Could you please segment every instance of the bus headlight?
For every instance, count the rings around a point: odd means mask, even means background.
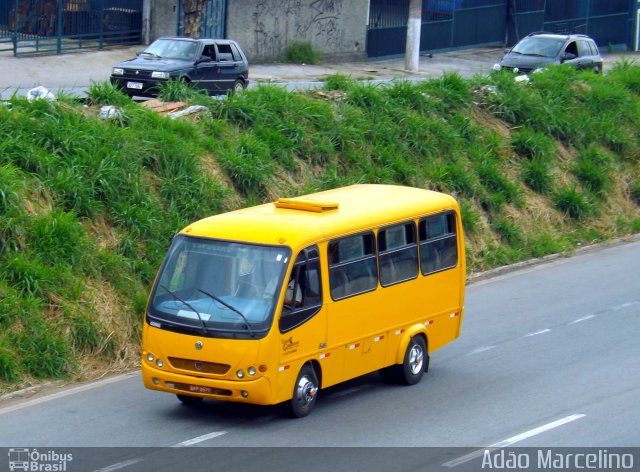
[[[159,359],[156,360],[156,364],[158,368],[162,368],[164,364],[162,360],[162,359],[157,358]]]
[[[146,358],[148,362],[153,363],[153,362],[155,358],[153,354],[148,352]]]
[[[238,378],[244,378],[245,374],[244,375],[243,369],[242,371],[241,369],[237,371],[236,374]]]
[[[255,367],[252,366],[248,368],[248,374],[252,376],[256,375],[256,371]]]

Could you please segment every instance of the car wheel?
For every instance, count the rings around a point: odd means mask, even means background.
[[[232,91],[233,94],[237,94],[242,92],[243,90],[244,92],[244,82],[241,80],[239,79],[235,81]]]
[[[292,417],[299,418],[309,415],[314,408],[317,401],[317,395],[319,388],[319,384],[317,376],[313,367],[309,364],[305,364],[302,368],[298,376],[294,385],[293,395],[288,405],[289,413]]]

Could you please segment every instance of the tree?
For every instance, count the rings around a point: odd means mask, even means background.
[[[410,0],[407,27],[405,62],[405,70],[410,71],[417,71],[419,67],[420,37],[421,31],[422,0]]]
[[[183,0],[184,20],[184,35],[187,37],[198,37],[200,33],[200,29],[202,21],[202,17],[206,6],[209,0]]]

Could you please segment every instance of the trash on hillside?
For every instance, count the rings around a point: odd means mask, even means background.
[[[141,106],[148,108],[158,113],[163,114],[169,113],[183,108],[187,106],[187,103],[179,101],[177,102],[164,102],[160,100],[156,99],[152,99],[140,103]]]
[[[29,90],[27,94],[27,101],[31,102],[38,99],[43,99],[51,101],[55,101],[56,99],[55,95],[46,88],[42,86],[39,86]]]
[[[318,97],[327,99],[328,100],[340,101],[345,99],[347,95],[344,91],[314,91],[313,94]]]
[[[140,103],[141,106],[148,108],[160,114],[168,116],[172,119],[182,118],[187,117],[193,120],[199,120],[204,115],[209,113],[209,111],[205,106],[199,105],[194,105],[188,106],[188,104],[184,102],[164,102],[157,99],[153,99]]]
[[[168,116],[172,119],[180,118],[185,116],[194,115],[192,118],[199,118],[201,115],[209,113],[208,109],[204,106],[200,105],[193,105],[186,108],[178,110],[168,113]]]
[[[121,117],[124,114],[121,108],[114,106],[102,106],[100,110],[98,115],[100,119],[107,120]]]

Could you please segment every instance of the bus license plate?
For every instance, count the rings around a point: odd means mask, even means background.
[[[188,388],[190,392],[198,393],[211,394],[213,393],[213,389],[209,387],[194,385],[189,385]]]
[[[127,82],[127,88],[141,90],[143,86],[143,84],[139,82]]]

